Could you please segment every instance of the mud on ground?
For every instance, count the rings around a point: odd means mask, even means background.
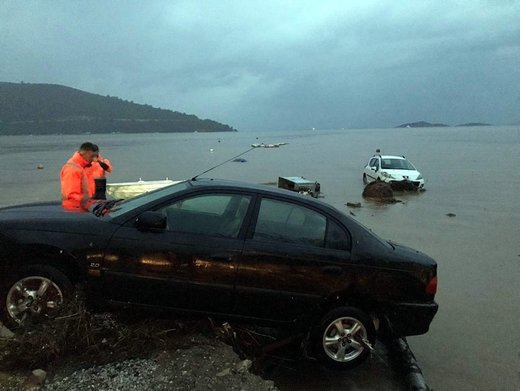
[[[79,294],[72,302],[60,309],[53,320],[30,325],[28,329],[15,330],[15,338],[0,339],[0,390],[25,390],[32,389],[55,390],[141,390],[145,389],[164,390],[240,390],[244,389],[275,390],[274,382],[265,380],[250,371],[252,362],[244,357],[240,357],[226,341],[229,337],[230,325],[222,326],[209,319],[197,320],[180,320],[163,316],[150,318],[150,314],[122,311],[114,313],[92,313],[86,308],[83,298]],[[42,385],[30,374],[36,368],[46,371],[46,378]]]

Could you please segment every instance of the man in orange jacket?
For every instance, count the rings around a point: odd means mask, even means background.
[[[111,163],[107,158],[103,158],[99,152],[98,146],[94,144],[94,146],[98,153],[97,157],[93,161],[90,167],[86,167],[85,170],[87,176],[87,180],[88,192],[90,198],[101,199],[105,199],[106,181],[102,183],[102,188],[96,193],[96,179],[103,179],[106,177],[106,173],[111,173],[113,168]]]
[[[98,149],[96,145],[89,142],[84,142],[80,147],[73,155],[63,166],[60,174],[62,201],[62,206],[67,209],[86,210],[91,205],[88,187],[88,179],[86,173],[85,168],[91,165],[98,155]]]

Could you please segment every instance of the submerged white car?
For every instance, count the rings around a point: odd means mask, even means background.
[[[403,156],[381,155],[373,155],[370,159],[363,172],[363,181],[365,185],[369,183],[377,180],[389,183],[394,187],[400,188],[400,185],[407,184],[418,190],[423,189],[424,187],[424,179],[422,175],[414,166],[414,165]]]

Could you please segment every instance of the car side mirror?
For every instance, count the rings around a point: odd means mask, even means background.
[[[146,211],[141,214],[136,218],[135,223],[136,228],[142,231],[147,231],[158,232],[166,229],[167,223],[166,217],[163,213],[159,212],[150,211]]]

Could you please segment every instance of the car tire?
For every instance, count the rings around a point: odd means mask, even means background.
[[[366,174],[363,174],[363,184],[366,185],[368,184],[368,180]]]
[[[362,311],[353,307],[339,307],[332,310],[324,316],[314,334],[314,345],[317,357],[325,366],[335,369],[348,369],[358,366],[368,358],[370,354],[370,346],[374,346],[376,335],[375,328],[370,317]]]
[[[71,281],[65,274],[56,268],[46,265],[42,265],[35,264],[26,267],[19,271],[13,278],[9,279],[0,292],[0,300],[1,305],[0,314],[7,327],[15,328],[26,325],[30,322],[43,320],[52,316],[53,310],[63,303],[63,301],[71,295],[73,288]]]

